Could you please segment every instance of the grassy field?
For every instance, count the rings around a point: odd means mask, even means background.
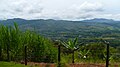
[[[26,66],[23,64],[12,62],[8,62],[0,61],[0,67],[50,67],[48,66],[52,67],[56,67],[55,64],[51,64],[43,63],[39,63],[29,62],[27,66]]]
[[[31,66],[26,66],[22,64],[11,62],[6,62],[0,61],[0,67],[29,67]]]

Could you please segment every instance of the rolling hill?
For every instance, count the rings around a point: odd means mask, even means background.
[[[49,19],[47,20],[42,19],[34,20],[28,20],[17,18],[14,19],[2,20],[1,19],[0,24],[9,25],[7,26],[12,26],[14,23],[15,21],[19,26],[19,27],[22,31],[27,30],[35,31],[35,32],[40,34],[46,37],[53,39],[64,39],[71,38],[79,36],[79,38],[98,38],[102,37],[112,39],[110,38],[115,39],[116,39],[115,42],[117,39],[117,42],[120,37],[120,21],[115,21],[111,19],[96,18],[94,19],[79,21],[74,21],[58,20]]]

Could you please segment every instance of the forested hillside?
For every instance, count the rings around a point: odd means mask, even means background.
[[[120,33],[120,21],[116,21],[109,19],[97,19],[97,18],[89,20],[77,21],[73,21],[59,20],[55,20],[51,19],[45,20],[41,19],[37,20],[28,20],[17,18],[13,19],[4,20],[0,21],[0,23],[6,25],[10,26],[14,24],[15,21],[19,26],[19,28],[23,31],[28,30],[35,31],[35,32],[45,36],[46,37],[53,39],[64,39],[78,37],[82,40],[80,41],[90,42],[100,38],[104,38],[111,41],[112,44],[110,45],[115,46],[119,45]]]

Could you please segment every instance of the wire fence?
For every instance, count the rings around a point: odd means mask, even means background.
[[[75,52],[74,57],[70,57],[73,55],[71,53],[69,54],[70,51],[69,50],[65,51],[61,45],[59,45],[57,46],[58,50],[57,48],[58,52],[56,53],[58,53],[57,58],[58,67],[61,67],[62,63],[60,62],[64,60],[64,58],[69,58],[66,60],[70,61],[68,60],[72,61],[69,59],[75,58],[73,59],[77,65],[78,62],[88,63],[92,63],[91,62],[97,65],[97,63],[101,62],[99,61],[103,62],[103,64],[107,67],[111,64],[112,61],[115,62],[115,63],[120,61],[120,53],[117,52],[113,50],[114,51],[110,51],[113,49],[111,48],[110,47],[108,42],[104,42],[106,45],[102,47],[101,45],[101,47],[97,47],[96,49],[96,47],[92,47],[90,48],[90,46],[88,46],[90,49],[86,48],[87,49],[81,48],[79,51],[78,49],[79,53]],[[11,60],[14,61],[19,62],[23,64],[27,65],[27,62],[46,62],[46,63],[50,61],[50,60],[52,61],[55,59],[46,55],[41,55],[45,53],[44,52],[40,54],[36,54],[38,53],[40,49],[33,52],[33,51],[31,52],[27,46],[24,46],[23,52],[22,53],[17,55],[17,52],[16,55],[12,56],[7,54],[3,56],[7,56],[2,59],[5,59],[9,61]],[[76,64],[71,64],[71,66],[74,65]],[[2,58],[1,54],[0,57],[1,58]],[[50,62],[53,63],[55,62]],[[105,53],[104,51],[105,49]],[[101,52],[102,51],[104,52]],[[64,55],[65,54],[67,55]],[[68,55],[70,56],[67,56]],[[12,58],[13,57],[15,58]]]

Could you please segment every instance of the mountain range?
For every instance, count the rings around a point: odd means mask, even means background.
[[[111,19],[97,18],[87,20],[79,21],[75,21],[59,20],[49,19],[45,20],[43,19],[31,20],[27,20],[19,18],[15,18],[13,19],[1,20],[0,23],[1,24],[9,26],[13,26],[15,21],[19,26],[20,30],[24,31],[26,30],[35,31],[35,32],[40,34],[46,37],[54,39],[60,39],[73,38],[79,36],[81,38],[89,38],[100,37],[115,38],[117,39],[120,38],[120,21],[116,21]]]

